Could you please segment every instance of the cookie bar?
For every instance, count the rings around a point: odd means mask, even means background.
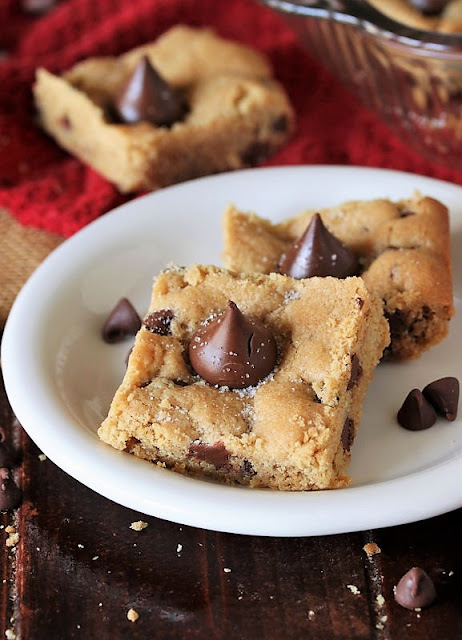
[[[446,336],[450,319],[454,313],[453,301],[448,211],[444,205],[432,198],[416,194],[411,198],[395,203],[387,199],[348,202],[335,207],[320,210],[321,218],[332,233],[357,255],[361,267],[360,272],[370,292],[383,301],[385,314],[390,324],[391,342],[385,353],[387,357],[395,359],[414,359],[431,346],[439,342]],[[224,263],[227,268],[238,271],[269,273],[277,271],[279,258],[305,230],[316,211],[306,211],[293,218],[274,224],[252,213],[243,213],[230,206],[224,214]]]
[[[369,293],[360,278],[316,278],[300,280],[277,274],[250,274],[243,276],[217,267],[196,265],[188,268],[171,267],[159,275],[154,284],[149,311],[137,336],[125,376],[112,402],[109,413],[98,432],[101,439],[114,447],[182,473],[208,477],[225,482],[285,490],[305,490],[343,487],[350,481],[346,471],[353,442],[360,422],[362,400],[389,336],[380,301]],[[222,321],[224,311],[236,306],[249,322],[272,333],[277,344],[277,360],[271,371],[251,386],[207,383],[192,367],[194,349],[210,347],[210,325]],[[257,356],[264,342],[259,335],[253,355]],[[225,355],[236,356],[233,347]],[[205,329],[208,337],[197,337]],[[252,351],[252,334],[247,344]],[[226,376],[230,368],[224,365],[223,371]]]
[[[38,69],[34,92],[42,126],[63,147],[112,181],[121,191],[152,190],[185,180],[217,172],[248,167],[265,159],[288,139],[294,127],[294,113],[285,91],[273,77],[271,66],[263,55],[245,46],[224,39],[205,29],[178,26],[171,29],[153,43],[142,46],[119,57],[92,58],[78,64],[61,76],[55,75],[44,69]],[[147,58],[168,84],[184,96],[187,106],[185,117],[169,126],[158,126],[146,121],[129,124],[119,122],[114,116],[114,102],[119,91],[141,61]]]

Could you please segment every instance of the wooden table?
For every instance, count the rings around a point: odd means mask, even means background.
[[[0,392],[1,426],[23,455],[16,477],[24,492],[23,505],[14,513],[1,513],[2,575],[0,638],[28,640],[112,639],[263,639],[414,639],[451,640],[462,637],[462,510],[414,524],[373,531],[321,537],[293,538],[266,538],[217,533],[166,522],[123,508],[87,489],[43,457],[14,418],[1,385]],[[420,612],[406,610],[395,603],[392,588],[411,566],[422,566],[435,581],[439,600]],[[381,552],[368,556],[362,548],[373,541]],[[129,524],[141,520],[149,525],[141,531],[132,530]],[[140,615],[134,623],[126,617],[131,608]],[[17,544],[8,547],[5,541],[19,533]]]

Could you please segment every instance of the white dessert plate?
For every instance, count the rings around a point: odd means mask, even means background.
[[[396,412],[410,389],[448,375],[462,379],[461,335],[462,327],[462,188],[445,182],[391,170],[325,166],[249,169],[196,180],[136,199],[92,223],[53,252],[27,282],[12,308],[3,337],[2,360],[6,389],[15,414],[33,440],[52,461],[76,479],[107,498],[145,514],[188,525],[226,532],[273,536],[299,536],[329,534],[383,527],[424,519],[462,506],[462,419],[450,423],[440,418],[430,430],[407,432],[396,423]],[[340,490],[292,493],[224,486],[211,482],[188,478],[115,450],[100,441],[95,433],[123,376],[129,343],[106,345],[99,336],[103,322],[118,299],[124,296],[130,299],[142,316],[147,310],[153,277],[171,261],[178,264],[207,263],[221,264],[221,215],[228,202],[277,221],[305,209],[329,206],[351,199],[410,197],[415,189],[444,201],[451,211],[454,269],[457,312],[446,340],[414,362],[381,364],[368,391],[359,435],[354,445],[351,466],[352,486]]]

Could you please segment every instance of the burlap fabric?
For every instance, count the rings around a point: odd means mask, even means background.
[[[23,226],[18,222],[5,210],[0,209],[0,272],[1,276],[0,297],[0,325],[3,327],[11,307],[20,289],[39,264],[44,260],[46,256],[62,242],[63,238],[45,231]]]

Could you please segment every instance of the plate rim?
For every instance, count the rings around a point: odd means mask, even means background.
[[[439,478],[454,485],[454,472],[460,464],[461,454],[425,469],[413,472],[405,476],[364,485],[335,490],[335,494],[342,491],[344,504],[341,510],[344,526],[332,527],[323,517],[322,510],[316,505],[317,523],[299,519],[290,526],[281,518],[271,527],[260,525],[255,518],[243,525],[225,517],[219,523],[216,517],[205,518],[189,509],[175,509],[162,503],[160,498],[148,504],[146,500],[134,499],[124,488],[108,486],[108,482],[83,477],[80,467],[74,464],[74,457],[69,460],[50,452],[49,443],[43,432],[37,431],[30,412],[24,405],[24,397],[20,389],[20,370],[14,366],[13,354],[17,345],[14,339],[14,332],[21,323],[30,293],[51,268],[76,245],[95,234],[95,229],[104,228],[115,220],[124,220],[127,209],[136,209],[138,202],[159,198],[169,198],[172,192],[178,193],[210,184],[238,180],[241,176],[266,175],[273,173],[313,172],[338,173],[367,173],[407,179],[416,178],[421,182],[454,189],[462,194],[462,186],[434,178],[391,169],[336,165],[294,165],[290,166],[263,167],[219,174],[185,182],[153,193],[149,193],[123,204],[92,222],[57,247],[41,264],[28,280],[16,298],[4,328],[1,351],[5,389],[13,410],[29,435],[51,460],[72,477],[98,493],[126,507],[151,515],[186,525],[241,534],[271,536],[304,536],[342,533],[406,523],[438,515],[462,506],[462,496],[444,493],[437,508],[417,502],[407,515],[401,514],[391,518],[382,512],[365,518],[359,518],[355,524],[345,511],[356,500],[358,491],[363,495],[371,491],[385,504],[395,485],[411,484],[420,486],[422,476],[428,477],[438,472]],[[276,495],[280,499],[271,499],[284,512],[284,504],[299,504],[322,502],[336,502],[332,492],[279,492],[231,487],[186,477],[171,471],[150,468],[157,491],[165,491],[163,480],[157,480],[159,473],[170,473],[174,479],[168,483],[175,492],[182,492],[200,483],[203,495],[210,496],[218,492],[238,493],[236,499],[248,510],[257,508],[253,499],[242,498],[244,490],[260,496]],[[105,449],[102,458],[112,460],[115,454],[125,456],[137,480],[139,463],[150,464],[117,451],[100,442]],[[79,434],[83,454],[95,443],[94,437],[85,432],[85,444]],[[49,415],[56,419],[65,419],[61,406],[58,411]]]

